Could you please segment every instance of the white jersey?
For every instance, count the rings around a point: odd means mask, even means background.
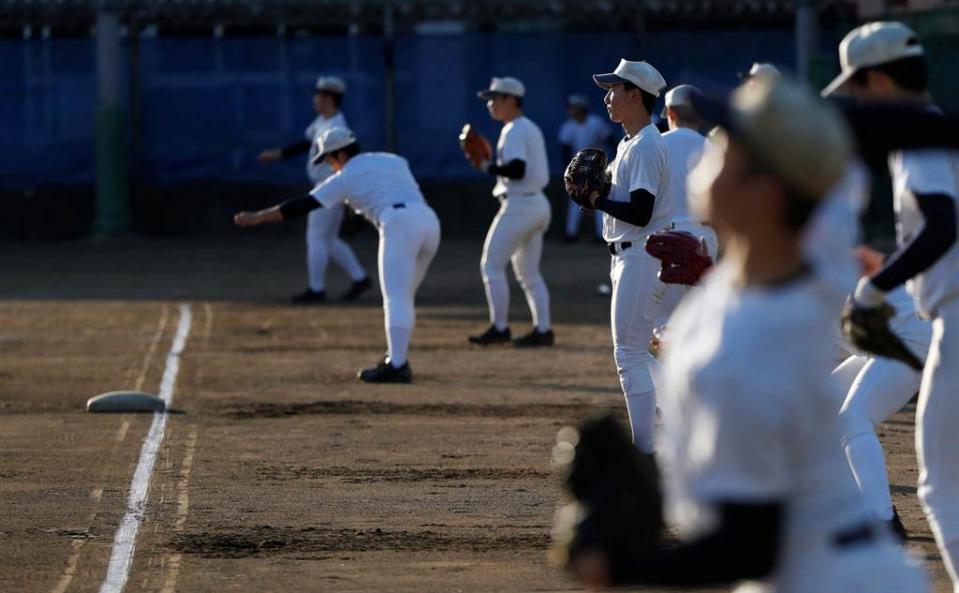
[[[706,139],[701,134],[689,128],[682,127],[665,133],[662,137],[666,147],[669,164],[670,194],[672,198],[672,221],[681,222],[695,220],[690,216],[687,195],[687,180],[690,169],[701,156]]]
[[[318,150],[316,141],[325,131],[331,128],[336,127],[349,128],[342,112],[338,111],[337,113],[328,118],[322,115],[318,115],[314,121],[305,129],[305,138],[311,142],[306,168],[307,174],[311,182],[315,185],[333,174],[333,171],[327,163],[323,162],[314,165],[312,162],[316,155]]]
[[[611,133],[609,125],[601,118],[594,114],[589,113],[582,122],[570,118],[562,124],[559,130],[558,139],[559,143],[570,147],[573,154],[587,147],[600,148],[605,148]]]
[[[626,136],[620,142],[617,148],[616,156],[610,166],[612,184],[608,200],[620,202],[629,202],[631,192],[642,189],[655,196],[655,204],[650,222],[644,228],[626,222],[604,213],[603,237],[606,242],[619,242],[624,241],[639,242],[651,233],[662,229],[671,222],[672,202],[669,192],[670,173],[666,146],[658,129],[650,123],[633,136]]]
[[[339,172],[329,177],[314,188],[309,194],[325,208],[330,208],[340,203],[346,203],[378,227],[382,214],[397,205],[425,204],[425,200],[406,160],[400,156],[389,153],[371,152],[358,154],[350,159]]]
[[[839,307],[854,290],[861,274],[859,265],[854,256],[854,250],[860,243],[861,236],[859,218],[868,201],[869,173],[861,162],[856,162],[848,167],[838,182],[814,212],[803,234],[802,249],[804,257],[815,268],[817,276],[836,300]]]
[[[916,194],[945,194],[952,198],[955,206],[959,209],[959,152],[938,150],[896,152],[889,156],[889,166],[893,182],[893,195],[898,245],[903,246],[912,241],[924,226],[924,218],[915,199]],[[923,316],[933,316],[940,305],[959,296],[959,244],[954,244],[932,267],[910,280],[908,286],[910,292],[916,300],[917,309]]]
[[[836,531],[852,527],[868,517],[841,446],[837,403],[842,399],[830,375],[833,365],[833,351],[823,347],[823,338],[836,322],[835,312],[822,296],[813,274],[774,288],[740,288],[730,265],[721,263],[683,302],[671,320],[670,341],[665,353],[660,405],[665,419],[662,446],[668,517],[683,532],[693,537],[714,530],[716,502],[759,503],[783,501],[786,511],[779,566],[789,565],[808,539],[827,545]]]
[[[525,116],[519,116],[502,127],[496,148],[496,165],[503,165],[517,159],[524,161],[526,165],[525,174],[521,179],[511,179],[499,176],[493,191],[493,196],[533,194],[541,192],[549,182],[548,164],[544,137],[538,126]]]

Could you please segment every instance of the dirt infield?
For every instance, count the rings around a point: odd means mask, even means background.
[[[445,242],[421,292],[418,325],[410,355],[416,382],[409,386],[366,386],[355,381],[355,371],[381,358],[385,346],[378,293],[353,306],[290,307],[283,301],[303,284],[301,238],[266,238],[255,235],[233,243],[152,241],[7,245],[0,249],[0,504],[0,590],[31,592],[97,591],[104,577],[150,416],[85,414],[82,407],[88,396],[124,387],[157,392],[182,302],[191,304],[193,319],[157,464],[126,590],[163,592],[288,591],[578,591],[576,585],[544,562],[550,522],[561,493],[548,459],[556,430],[597,409],[619,409],[621,398],[611,354],[607,302],[594,289],[607,275],[608,258],[598,245],[547,246],[544,273],[552,292],[558,344],[553,350],[475,349],[464,338],[487,324],[476,242]],[[916,499],[911,408],[883,426],[896,502],[912,536],[910,544],[927,557],[939,592],[950,588]],[[513,285],[513,330],[524,332],[529,321],[523,298]],[[362,260],[374,270],[375,244],[365,236],[357,245]],[[331,293],[345,290],[345,280],[334,273]]]

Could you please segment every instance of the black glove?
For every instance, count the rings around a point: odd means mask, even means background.
[[[922,371],[924,365],[919,359],[890,329],[888,323],[895,313],[895,309],[887,303],[874,307],[869,308],[857,306],[851,298],[845,306],[842,315],[842,330],[844,335],[856,348],[875,355],[901,361],[917,371]]]
[[[608,161],[604,151],[597,148],[585,148],[576,153],[568,165],[564,175],[565,188],[571,199],[585,211],[593,211],[591,196],[595,191],[599,197],[606,197],[610,190],[610,178],[607,171]]]

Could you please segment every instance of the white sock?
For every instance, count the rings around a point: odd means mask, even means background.
[[[654,437],[656,414],[655,391],[649,391],[638,394],[631,394],[626,396],[626,401],[634,446],[643,453],[654,453]]]
[[[540,274],[532,280],[522,283],[523,290],[530,310],[534,326],[538,332],[543,333],[551,329],[549,292],[545,282]]]
[[[490,320],[497,330],[501,331],[505,330],[508,324],[509,296],[509,288],[505,274],[490,275],[486,280],[485,283],[486,292],[490,313]]]
[[[412,331],[410,328],[406,328],[393,326],[388,328],[387,337],[389,362],[393,367],[398,368],[404,365],[407,361],[407,355],[409,343]]]
[[[846,443],[845,450],[849,463],[867,506],[871,510],[882,520],[891,520],[893,516],[893,509],[883,451],[877,436],[873,433],[860,433]]]

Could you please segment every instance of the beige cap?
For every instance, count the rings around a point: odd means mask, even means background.
[[[852,153],[852,140],[845,121],[833,105],[817,97],[795,82],[781,77],[757,79],[753,84],[739,86],[727,103],[694,96],[693,101],[695,107],[706,119],[719,125],[732,137],[744,143],[755,156],[793,188],[811,199],[821,199],[839,180],[846,168]]]
[[[317,154],[312,161],[313,164],[317,164],[323,160],[327,154],[353,144],[357,141],[353,132],[346,128],[342,127],[334,127],[325,131],[317,140]]]
[[[491,95],[498,94],[510,95],[522,98],[525,94],[525,86],[521,81],[513,77],[493,77],[488,88],[477,92],[477,96],[481,99],[485,100],[489,99]]]
[[[822,92],[823,97],[834,93],[844,86],[858,69],[876,66],[904,58],[924,55],[924,51],[915,32],[905,24],[898,22],[873,22],[861,26],[851,31],[840,43],[839,52],[841,72]]]
[[[616,84],[620,84],[628,81],[646,92],[658,97],[663,89],[668,85],[660,73],[651,65],[643,61],[628,61],[622,58],[620,63],[612,73],[599,74],[593,75],[594,82],[602,88],[607,89]]]
[[[756,78],[761,78],[766,77],[777,78],[781,76],[780,70],[772,64],[767,62],[755,62],[746,73],[739,76],[744,80],[750,80]]]
[[[315,85],[315,90],[323,92],[335,93],[340,95],[345,94],[346,88],[346,83],[341,78],[334,76],[320,76]]]

